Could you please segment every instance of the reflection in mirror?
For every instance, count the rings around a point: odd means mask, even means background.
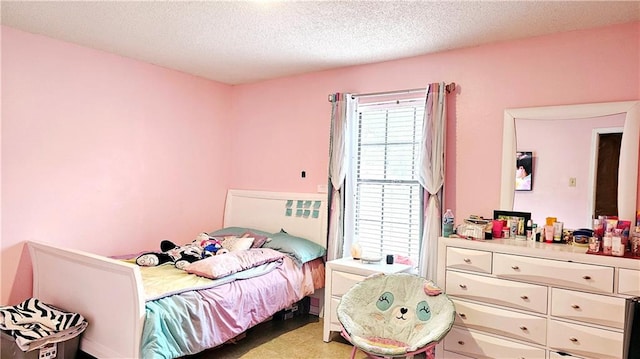
[[[531,150],[535,153],[536,166],[534,170],[535,180],[535,188],[528,192],[517,191],[514,196],[513,210],[531,212],[533,223],[544,223],[545,216],[557,217],[568,228],[590,228],[593,214],[593,206],[585,205],[594,201],[589,194],[595,193],[593,185],[599,181],[593,181],[595,166],[591,165],[592,158],[597,158],[594,143],[599,137],[594,137],[593,132],[623,132],[624,115],[619,114],[611,116],[555,121],[515,118],[516,151]],[[612,161],[608,167],[613,169],[605,174],[609,175],[609,182],[615,181],[613,204],[617,202],[617,183],[618,157],[607,159]],[[607,215],[617,215],[617,206]],[[575,205],[579,203],[586,204],[581,206]]]
[[[516,157],[515,189],[517,191],[532,191],[533,171],[533,152],[529,151],[525,151],[517,150]],[[515,211],[515,204],[514,209]]]
[[[566,228],[590,227],[594,211],[595,187],[596,157],[590,155],[594,132],[593,127],[606,129],[599,132],[618,131],[621,126],[623,132],[620,148],[620,156],[617,181],[618,187],[617,199],[619,217],[625,219],[635,219],[637,192],[638,159],[640,130],[640,101],[621,102],[511,109],[504,110],[503,146],[500,209],[505,210],[515,210],[531,212],[536,223],[544,223],[540,219],[549,216],[553,216],[564,219]],[[515,154],[517,150],[534,152],[535,174],[536,180],[531,192],[515,192],[513,177],[516,172]],[[520,134],[535,132],[529,126],[536,121],[538,125],[558,127],[542,129],[544,133],[535,135],[530,139],[520,138]],[[599,121],[603,122],[578,131],[578,121]],[[564,144],[566,148],[556,148],[543,157],[548,142]],[[568,129],[568,133],[558,134],[559,138],[552,139],[561,126]],[[588,132],[588,139],[575,139],[580,131]],[[540,176],[547,176],[550,188],[544,184],[540,186]],[[558,190],[570,190],[561,197]],[[537,194],[544,194],[539,200],[533,197]],[[585,160],[578,163],[578,154]],[[570,187],[574,178],[576,187]],[[538,201],[534,205],[525,201]],[[572,156],[560,158],[560,155],[572,155]],[[562,199],[555,201],[556,197]]]
[[[621,146],[622,134],[623,128],[599,129],[594,130],[593,142],[592,158],[596,168],[590,171],[590,179],[595,178],[595,184],[592,186],[595,200],[588,203],[594,203],[594,209],[593,214],[594,218],[603,215],[618,215],[617,210],[618,206],[617,201],[617,188],[619,159]]]

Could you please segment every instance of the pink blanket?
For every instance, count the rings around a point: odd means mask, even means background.
[[[244,280],[238,280],[206,290],[187,292],[147,303],[141,354],[143,357],[164,358],[178,357],[196,353],[222,344],[267,319],[278,311],[289,306],[324,286],[324,264],[321,258],[304,264],[302,268],[298,267],[291,258],[285,256],[280,267],[264,275]]]

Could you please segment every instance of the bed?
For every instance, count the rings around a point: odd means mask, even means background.
[[[171,357],[197,353],[205,349],[214,347],[243,332],[301,298],[280,298],[278,286],[296,289],[300,284],[283,281],[292,276],[279,268],[264,275],[249,279],[239,280],[198,291],[189,291],[160,299],[147,301],[140,267],[123,261],[71,249],[65,249],[39,242],[28,242],[33,268],[33,296],[47,303],[81,313],[90,324],[82,337],[80,348],[83,352],[99,358]],[[327,194],[229,190],[226,198],[223,228],[234,227],[249,228],[274,233],[285,230],[287,234],[307,239],[325,247],[327,232]],[[179,317],[186,327],[197,321],[196,334],[190,334],[186,339],[186,351],[175,354],[148,353],[148,349],[162,351],[166,349],[153,343],[157,330],[174,331],[173,324],[165,324],[163,318]],[[198,306],[205,308],[198,311],[197,320],[188,320],[194,313],[158,313],[158,306],[161,301],[173,297],[179,298],[185,309],[193,305],[194,296]],[[224,313],[223,318],[218,318],[215,310],[208,308],[206,303],[213,303],[222,299],[235,306],[240,313]],[[266,293],[267,308],[256,308],[252,299],[266,288],[276,288],[275,293]],[[294,262],[287,256],[282,268],[291,268]],[[306,292],[297,290],[298,296],[310,294],[307,288]],[[316,278],[312,290],[321,287]],[[222,330],[216,329],[218,324],[227,326]],[[302,270],[308,263],[301,267],[299,263],[293,265]],[[177,337],[185,335],[180,332]]]

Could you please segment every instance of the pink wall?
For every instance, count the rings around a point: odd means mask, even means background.
[[[31,293],[30,263],[22,241],[40,240],[108,255],[152,247],[161,239],[190,240],[194,233],[220,225],[226,188],[315,192],[318,184],[326,185],[330,107],[326,96],[332,92],[371,92],[422,87],[433,81],[456,81],[459,90],[450,96],[447,153],[446,206],[453,209],[458,220],[471,214],[490,215],[499,204],[499,194],[502,121],[504,108],[640,99],[640,22],[586,31],[580,31],[476,47],[388,62],[332,70],[231,87],[140,62],[3,27],[2,40],[2,272],[1,304],[20,301]],[[308,172],[305,179],[299,178],[302,170]]]
[[[457,82],[458,90],[449,97],[448,132],[447,136],[446,207],[453,209],[458,221],[472,214],[490,216],[499,204],[503,110],[507,108],[631,100],[640,99],[640,22],[597,29],[565,33],[463,49],[387,62],[308,74],[235,87],[233,91],[233,115],[237,141],[233,144],[235,163],[250,163],[250,166],[233,166],[231,186],[261,189],[315,191],[317,185],[326,183],[330,105],[326,96],[335,91],[363,93],[423,87],[434,81]],[[301,179],[298,172],[307,169],[307,179]]]
[[[1,249],[2,293],[0,304],[16,303],[31,294],[31,266],[24,241],[37,240],[107,255],[119,254],[157,247],[164,238],[184,243],[193,239],[199,232],[219,227],[228,183],[225,174],[229,169],[229,134],[230,87],[137,61],[2,27],[2,245]]]

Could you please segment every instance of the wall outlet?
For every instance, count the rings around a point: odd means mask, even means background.
[[[576,187],[576,179],[575,177],[571,177],[570,179],[569,177],[569,187]]]

